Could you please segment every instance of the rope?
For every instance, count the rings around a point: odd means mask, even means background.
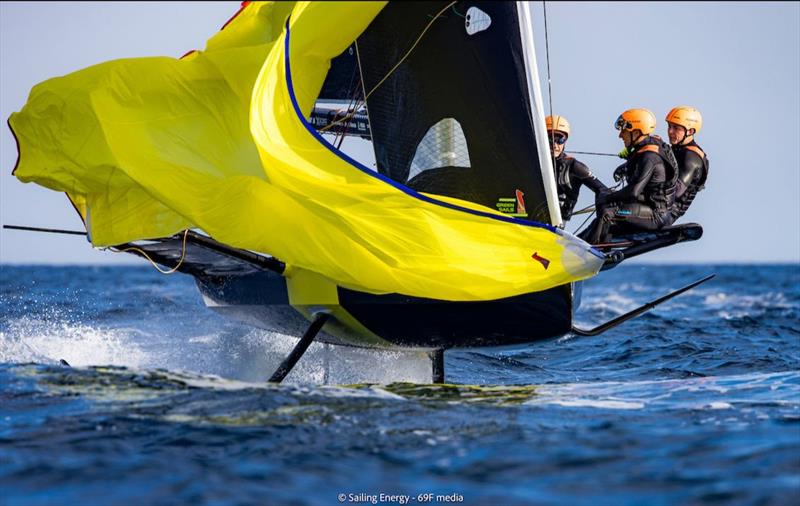
[[[162,274],[169,275],[177,271],[184,261],[186,250],[186,243],[189,230],[187,228],[184,232],[182,244],[182,251],[181,256],[178,262],[172,269],[165,271],[160,268],[150,257],[144,250],[136,247],[131,247],[119,250],[111,248],[111,251],[118,252],[136,251],[145,257],[153,266],[156,270]]]
[[[574,230],[573,235],[577,235],[592,216],[594,215],[596,210],[594,205],[590,205],[585,208],[573,213],[573,216],[586,213],[590,213],[584,221]],[[614,191],[622,185],[622,182],[620,182],[615,185],[609,188],[609,190]]]
[[[136,251],[143,255],[161,274],[171,274],[177,271],[177,270],[184,261],[186,250],[186,244],[188,233],[188,228],[184,233],[182,245],[182,252],[180,260],[173,268],[168,271],[161,270],[155,262],[148,256],[146,252],[136,247],[131,247],[123,249],[107,248],[114,252],[119,252]],[[30,227],[10,225],[4,225],[3,228],[7,229],[31,231],[66,234],[87,236],[87,232],[65,230],[34,227]]]
[[[595,208],[595,206],[594,205],[590,205],[585,208],[578,211],[573,212],[572,215],[573,216],[584,214],[590,212],[594,212]]]
[[[573,235],[577,235],[583,231],[581,230],[586,224],[589,220],[595,214],[595,210],[593,208],[591,212],[591,213],[587,216],[585,220],[574,230]]]
[[[566,152],[570,153],[581,154],[592,155],[603,156],[616,157],[620,157],[618,156],[620,155],[616,154],[597,152],[593,152],[579,151],[569,150]]]
[[[380,87],[407,58],[413,51],[434,22],[447,10],[453,6],[458,2],[454,1],[448,4],[443,8],[434,16],[433,16],[412,45],[403,56],[387,73],[364,97],[364,102]],[[349,119],[354,115],[356,111],[355,111],[334,122],[321,129],[320,132],[322,132],[341,122]]]
[[[452,11],[457,15],[462,18],[466,19],[466,16],[462,14],[457,11],[454,5],[452,7]]]
[[[359,82],[362,95],[366,96],[366,91],[364,87],[364,79],[362,66],[361,62],[359,49],[357,39],[354,44],[355,45],[355,49],[359,74]],[[365,111],[368,119],[367,124],[370,134],[370,140],[374,139],[372,134],[371,123],[369,116],[368,106],[365,98],[363,101]]]

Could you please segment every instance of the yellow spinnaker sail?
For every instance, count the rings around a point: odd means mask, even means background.
[[[383,2],[249,3],[223,30],[209,40],[205,50],[182,58],[140,58],[106,62],[35,86],[24,109],[8,120],[21,146],[16,177],[68,193],[84,216],[93,245],[102,246],[170,235],[188,227],[198,227],[225,244],[275,255],[291,267],[315,271],[343,286],[373,293],[396,293],[447,300],[488,300],[541,290],[594,275],[603,263],[586,243],[551,227],[512,218],[466,201],[421,194],[379,176],[330,147],[306,122],[333,58],[349,46],[384,6]]]

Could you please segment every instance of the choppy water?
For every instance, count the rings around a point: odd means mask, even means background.
[[[447,351],[447,386],[425,385],[431,369],[420,354],[376,353],[314,345],[281,387],[263,383],[295,341],[226,321],[204,307],[190,277],[160,275],[147,268],[0,267],[0,504],[400,504],[402,495],[412,504],[443,504],[446,497],[464,504],[800,504],[800,266],[621,266],[586,284],[579,323],[589,327],[714,271],[718,278],[600,337],[566,338],[528,347]],[[62,357],[75,367],[57,365]]]

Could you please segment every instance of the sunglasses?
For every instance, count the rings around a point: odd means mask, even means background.
[[[614,127],[617,130],[631,130],[633,126],[631,123],[620,116],[615,122]]]
[[[562,134],[551,134],[547,137],[549,137],[551,143],[554,143],[558,145],[562,145],[566,143],[568,137]]]

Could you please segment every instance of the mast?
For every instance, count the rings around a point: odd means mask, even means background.
[[[541,88],[539,79],[533,35],[532,16],[530,10],[530,2],[516,1],[520,28],[520,32],[527,78],[529,96],[540,167],[547,203],[552,225],[559,225],[562,221],[557,195],[557,190],[552,161],[547,137]]]

